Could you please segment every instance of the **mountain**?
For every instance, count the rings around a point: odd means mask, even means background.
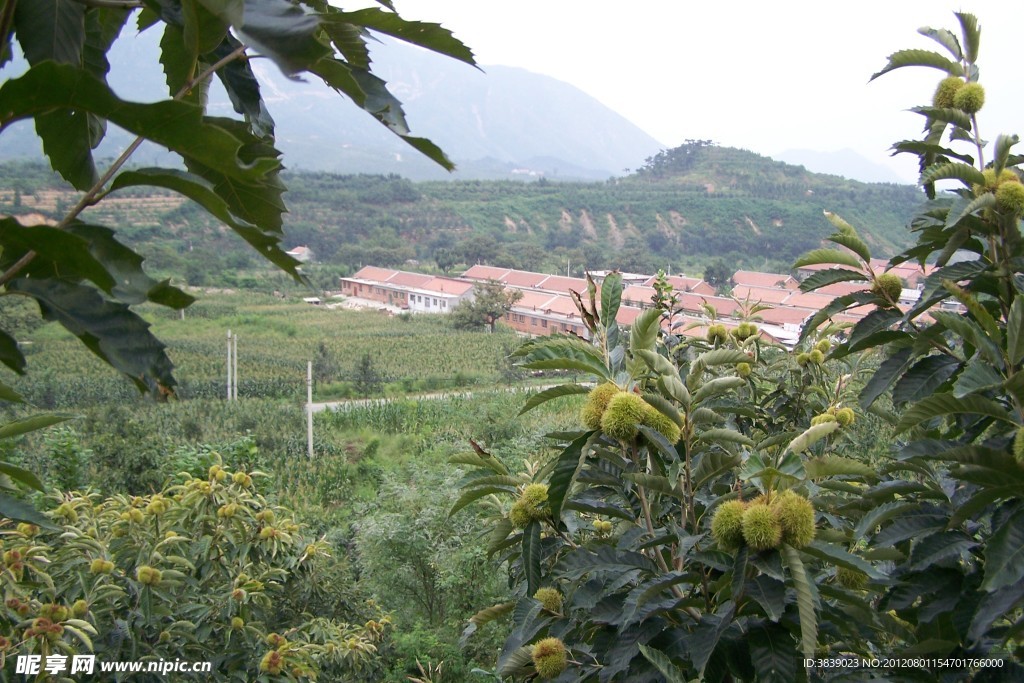
[[[320,83],[290,81],[266,60],[253,60],[269,110],[277,123],[278,146],[284,153],[284,162],[290,169],[347,173],[396,173],[412,179],[528,179],[542,176],[554,179],[603,180],[638,166],[664,146],[618,114],[572,85],[518,68],[488,65],[479,69],[404,43],[388,40],[373,48],[374,71],[388,82],[390,90],[403,102],[413,134],[434,140],[459,167],[454,176],[427,160],[350,102]],[[156,55],[160,36],[153,30],[137,34],[127,28],[111,50],[110,86],[125,99],[151,101],[165,96],[164,77]],[[27,124],[0,135],[0,159],[39,156],[41,147]],[[98,157],[115,156],[131,142],[127,134],[112,129],[98,151]],[[211,113],[234,116],[223,89],[215,82],[210,95]],[[167,163],[168,154],[152,147],[137,152],[135,161]],[[24,60],[15,60],[0,75],[16,74],[25,68]]]
[[[803,166],[812,172],[839,176],[864,182],[908,184],[913,182],[902,178],[894,171],[887,167],[871,161],[854,150],[847,148],[830,152],[802,149],[789,149],[774,155],[774,158],[791,164]]]

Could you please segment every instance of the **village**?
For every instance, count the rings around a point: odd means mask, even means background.
[[[339,278],[342,297],[412,313],[449,313],[462,302],[473,298],[475,286],[491,280],[523,293],[505,316],[504,322],[521,334],[533,336],[562,332],[587,337],[587,330],[568,292],[587,292],[587,279],[474,264],[456,278],[368,266],[363,267],[352,276]],[[837,297],[866,289],[867,283],[837,282],[810,293],[800,291],[800,281],[828,266],[810,265],[789,274],[737,270],[731,278],[730,296],[723,296],[704,279],[677,275],[663,275],[676,300],[677,333],[689,336],[705,336],[707,326],[716,321],[731,330],[745,320],[757,321],[764,338],[792,349],[799,340],[801,325]],[[624,273],[622,303],[616,318],[621,325],[631,325],[641,311],[654,305],[656,275]],[[898,305],[904,313],[918,303],[925,280],[934,267],[903,264],[888,269],[887,261],[872,258],[871,265],[876,274],[887,272],[899,277],[904,285]],[[867,304],[831,317],[835,324],[855,324],[875,308]],[[593,271],[590,276],[599,284],[610,271]]]

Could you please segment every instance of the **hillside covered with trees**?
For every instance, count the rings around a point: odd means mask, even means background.
[[[461,264],[483,263],[545,272],[606,268],[651,272],[662,268],[699,274],[714,256],[751,267],[784,269],[802,252],[818,246],[827,232],[821,212],[828,208],[865,227],[865,237],[878,254],[890,255],[907,245],[906,223],[920,199],[912,186],[864,183],[814,173],[742,150],[718,146],[708,141],[691,141],[677,148],[660,152],[630,176],[596,183],[473,181],[415,183],[396,176],[340,176],[323,173],[297,173],[285,176],[288,187],[285,226],[287,244],[310,246],[317,262],[331,267],[319,284],[328,285],[332,278],[366,264],[389,266],[416,260],[425,267],[446,270]],[[244,270],[260,264],[257,257],[197,206],[178,198],[135,192],[128,202],[105,202],[86,215],[124,225],[124,236],[146,256],[155,271],[184,273],[191,284],[246,285]],[[2,167],[0,211],[15,213],[36,210],[56,217],[71,198],[44,167],[18,163]],[[242,272],[230,282],[218,281],[218,271]]]

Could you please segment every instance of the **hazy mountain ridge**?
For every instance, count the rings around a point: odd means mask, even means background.
[[[602,180],[639,165],[664,146],[618,114],[571,85],[517,68],[496,66],[476,68],[403,43],[388,40],[373,51],[374,68],[403,103],[413,134],[433,140],[456,162],[458,170],[452,175],[424,158],[357,107],[321,83],[290,81],[266,61],[253,61],[268,109],[277,123],[277,142],[288,168],[343,173],[397,173],[416,180],[469,178],[520,179],[541,175],[561,179]],[[129,27],[124,31],[111,52],[110,86],[123,98],[149,102],[166,96],[164,77],[156,57],[159,35],[151,30],[139,34]],[[0,137],[0,159],[41,158],[41,146],[29,125],[21,125]],[[112,129],[97,151],[97,157],[115,157],[132,139],[122,131]],[[210,113],[236,116],[216,79],[210,89]],[[168,154],[150,145],[135,154],[139,163],[168,163]],[[24,61],[18,58],[1,73],[8,77],[26,69]]]

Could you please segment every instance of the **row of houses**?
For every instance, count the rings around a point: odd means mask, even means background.
[[[414,312],[447,313],[462,301],[474,298],[474,285],[492,280],[521,292],[522,296],[506,315],[505,322],[518,332],[531,335],[570,332],[586,337],[587,331],[569,294],[570,290],[583,293],[588,286],[585,279],[480,265],[475,265],[457,277],[441,277],[368,266],[340,281],[343,295],[367,299]],[[865,289],[864,283],[837,283],[812,293],[800,292],[798,279],[792,275],[740,270],[733,275],[732,297],[717,296],[715,288],[697,277],[669,276],[679,311],[677,332],[690,336],[703,336],[712,318],[729,328],[738,325],[756,303],[767,307],[757,313],[762,336],[788,346],[795,344],[803,323],[838,296]],[[624,280],[624,290],[617,320],[622,325],[629,326],[644,309],[653,306],[655,276],[632,275]],[[905,310],[915,303],[928,270],[905,266],[887,271],[897,274],[907,284],[899,305]],[[873,310],[873,306],[862,306],[834,316],[833,321],[855,323]],[[797,272],[798,277],[807,277],[822,268],[810,266]],[[885,261],[870,264],[884,271]],[[607,273],[598,272],[596,279],[600,281]]]

